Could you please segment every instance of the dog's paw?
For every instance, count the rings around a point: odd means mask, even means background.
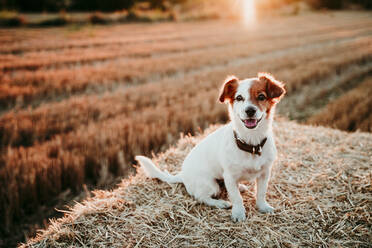
[[[246,219],[245,210],[244,206],[233,206],[232,210],[232,214],[231,219],[235,222],[240,222],[245,220]]]
[[[257,203],[257,207],[259,211],[259,212],[264,213],[272,213],[274,210],[274,208],[267,203],[265,202],[266,203],[258,204]]]
[[[225,209],[227,208],[231,208],[231,203],[227,201],[222,200],[218,200],[218,202],[216,202],[216,206],[217,208],[221,208]]]
[[[239,190],[240,192],[244,192],[248,190],[248,186],[247,186],[243,184],[239,184]]]

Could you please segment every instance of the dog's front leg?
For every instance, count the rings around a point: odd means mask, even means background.
[[[224,181],[226,189],[227,189],[228,195],[232,204],[232,215],[231,217],[234,222],[241,221],[245,220],[246,216],[245,214],[245,210],[242,198],[238,187],[238,183],[236,179],[229,173],[224,173]]]
[[[264,170],[262,174],[256,179],[256,205],[259,211],[263,213],[266,213],[273,212],[274,208],[269,205],[266,200],[266,194],[269,180],[270,176],[270,166],[269,168]]]

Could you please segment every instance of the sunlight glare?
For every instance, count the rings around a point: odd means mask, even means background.
[[[241,0],[242,2],[242,8],[243,14],[242,12],[244,24],[248,26],[249,24],[249,26],[254,24],[256,20],[255,8],[255,4],[254,0]]]

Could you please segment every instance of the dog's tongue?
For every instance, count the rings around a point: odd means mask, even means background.
[[[255,127],[257,124],[257,120],[255,119],[248,119],[244,121],[245,125],[248,127]]]

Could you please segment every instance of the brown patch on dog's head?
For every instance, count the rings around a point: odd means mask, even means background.
[[[219,101],[222,103],[229,99],[230,103],[233,103],[235,94],[238,86],[239,84],[239,79],[234,76],[229,76],[225,81],[225,82],[221,90]]]
[[[266,111],[268,115],[273,106],[280,101],[280,100],[284,95],[286,91],[285,91],[283,83],[279,82],[272,76],[266,73],[258,73],[258,80],[253,83],[250,89],[250,98],[253,104],[259,107],[262,111]]]
[[[286,92],[286,91],[284,88],[284,84],[281,82],[277,80],[272,76],[270,74],[264,73],[259,73],[258,76],[260,81],[262,81],[266,82],[267,89],[266,90],[268,96],[271,100],[275,100],[277,103],[283,97]]]

